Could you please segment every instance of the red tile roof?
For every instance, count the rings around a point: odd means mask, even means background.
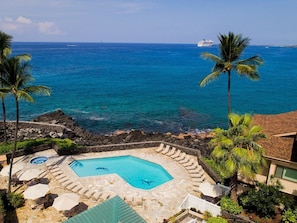
[[[254,124],[259,125],[263,128],[263,131],[266,135],[268,139],[262,140],[259,143],[264,147],[267,156],[276,158],[290,161],[295,160],[292,157],[294,142],[297,129],[297,110],[292,112],[282,113],[283,114],[270,115],[256,114],[253,116],[253,120]],[[290,136],[283,137],[285,136],[275,136],[280,134],[284,134],[288,132]]]

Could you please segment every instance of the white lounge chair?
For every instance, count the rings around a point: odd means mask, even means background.
[[[78,194],[86,196],[86,194],[89,190],[85,188],[82,188],[82,189],[78,191]]]
[[[154,151],[158,152],[161,152],[163,150],[164,146],[164,144],[162,142],[159,147]]]
[[[57,175],[65,174],[60,170],[55,172],[54,172],[51,174],[55,177],[59,176]]]
[[[171,147],[173,148],[165,155],[170,156],[171,156],[175,153],[176,149],[175,147]]]
[[[200,167],[201,168],[198,164],[198,163],[195,162],[195,163],[190,166],[187,166],[186,169],[189,170],[193,170]]]
[[[61,184],[67,181],[69,181],[69,178],[68,177],[65,177],[58,179],[58,182]]]
[[[92,195],[92,199],[96,201],[99,199],[102,194],[103,193],[97,192],[96,192]]]
[[[73,183],[71,180],[67,179],[67,180],[61,183],[61,185],[67,188],[67,186]]]
[[[55,178],[58,180],[66,177],[67,176],[63,173],[61,174],[56,176]]]
[[[171,158],[175,159],[176,158],[180,155],[181,151],[182,150],[177,150],[172,156],[171,154]]]
[[[74,182],[71,183],[65,187],[68,189],[71,190],[78,185],[76,184],[78,183],[72,183]]]
[[[188,162],[184,163],[183,164],[184,167],[187,167],[192,165],[196,162],[194,158],[190,158],[190,160]]]
[[[84,194],[87,198],[91,198],[92,196],[95,192],[94,190],[90,190],[88,191]]]
[[[76,193],[82,189],[83,187],[80,185],[76,185],[76,186],[72,188],[72,191]]]
[[[169,152],[170,146],[169,145],[165,145],[167,146],[160,152],[163,154],[165,154]]]
[[[190,160],[191,156],[187,155],[186,155],[184,159],[180,160],[179,161],[180,164],[182,164],[186,163]]]
[[[186,157],[186,153],[183,152],[183,153],[176,158],[175,159],[176,161],[180,161],[184,159]]]

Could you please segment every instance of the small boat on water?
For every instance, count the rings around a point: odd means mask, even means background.
[[[213,45],[213,41],[212,40],[208,40],[202,39],[204,40],[199,41],[197,45],[199,47],[209,47]]]

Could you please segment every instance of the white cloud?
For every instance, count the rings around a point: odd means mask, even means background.
[[[52,22],[39,22],[38,24],[38,28],[39,32],[44,33],[42,34],[52,35],[56,35],[61,34],[61,32],[56,25]]]
[[[30,18],[22,17],[24,16],[20,16],[15,19],[9,17],[5,17],[4,19],[0,18],[0,30],[1,30],[8,33],[12,35],[15,33],[36,33],[34,32],[40,33],[46,35],[57,35],[62,34],[62,33],[56,25],[52,22],[33,22]]]
[[[23,24],[32,24],[32,21],[30,19],[20,16],[16,19],[16,22]]]

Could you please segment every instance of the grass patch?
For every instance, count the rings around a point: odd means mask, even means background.
[[[33,148],[40,145],[46,144],[51,145],[55,145],[59,147],[60,148],[66,149],[70,149],[76,147],[77,145],[75,142],[69,139],[48,138],[47,138],[41,138],[37,139],[32,139],[26,140],[19,142],[17,142],[17,150]],[[0,154],[3,154],[11,152],[13,149],[13,142],[7,143],[2,142],[1,144],[0,142]]]

